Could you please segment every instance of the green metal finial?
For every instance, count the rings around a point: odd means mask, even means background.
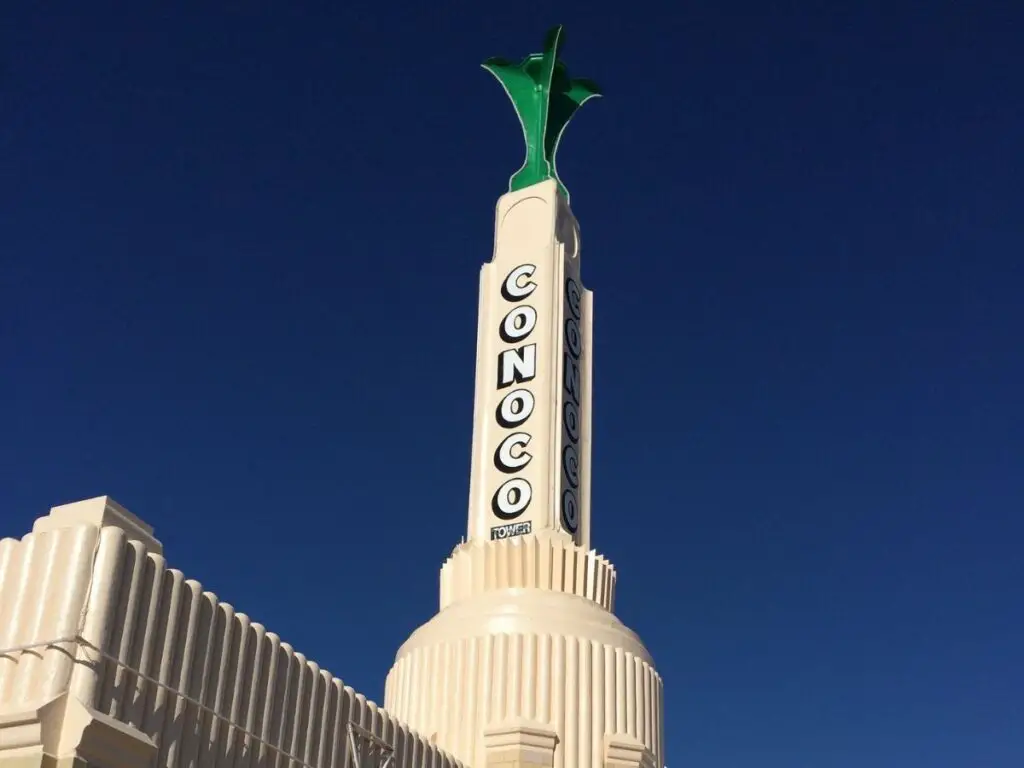
[[[543,53],[528,55],[518,66],[500,58],[489,58],[482,66],[499,80],[512,102],[523,129],[526,146],[526,158],[523,165],[510,179],[509,191],[519,190],[549,178],[554,179],[568,201],[568,193],[557,174],[555,157],[562,134],[576,111],[588,100],[601,95],[598,86],[591,80],[582,78],[570,79],[567,68],[557,57],[564,42],[563,26],[559,25],[550,30],[545,37]]]

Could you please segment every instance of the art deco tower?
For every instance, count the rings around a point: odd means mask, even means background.
[[[483,64],[505,87],[523,126],[528,156],[496,207],[494,256],[481,271],[472,462],[467,536],[441,568],[440,612],[405,641],[386,680],[385,708],[473,768],[528,763],[566,768],[640,765],[663,768],[662,682],[643,643],[614,616],[615,567],[590,547],[591,369],[592,295],[580,283],[580,232],[554,164],[561,133],[578,107],[599,92],[591,81],[570,78],[558,56],[563,38],[560,26],[549,33],[543,51],[516,65],[495,59]]]

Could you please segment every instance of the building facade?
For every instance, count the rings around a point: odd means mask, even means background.
[[[0,768],[78,767],[117,768],[459,768],[462,764],[243,613],[168,564],[151,528],[106,496],[54,508],[21,539],[0,539]]]

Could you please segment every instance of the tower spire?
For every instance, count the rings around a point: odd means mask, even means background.
[[[509,180],[509,191],[517,191],[549,178],[554,179],[567,201],[568,192],[558,176],[555,159],[560,140],[569,122],[579,108],[590,99],[601,96],[600,88],[591,79],[569,77],[568,69],[558,57],[565,42],[564,28],[559,24],[546,33],[542,52],[528,55],[517,66],[500,57],[487,59],[482,66],[500,82],[510,99],[521,124],[526,145],[526,157],[522,166]]]
[[[530,55],[517,67],[493,58],[484,64],[506,88],[523,126],[528,158],[496,205],[494,257],[481,267],[472,453],[467,535],[441,568],[439,612],[402,645],[386,681],[385,708],[474,768],[628,768],[662,767],[662,683],[641,640],[614,615],[616,569],[590,546],[591,387],[593,298],[581,283],[579,228],[555,168],[554,155],[566,124],[580,104],[598,93],[589,81],[571,80],[557,57],[563,34],[560,26],[548,34],[543,53]]]

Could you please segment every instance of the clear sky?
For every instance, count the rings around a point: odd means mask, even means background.
[[[437,568],[465,530],[478,269],[491,255],[494,203],[522,158],[518,124],[502,90],[478,63],[537,50],[548,25],[566,23],[569,69],[599,81],[608,97],[584,107],[564,138],[559,164],[582,229],[584,283],[595,291],[594,545],[620,567],[619,615],[645,639],[665,680],[669,768],[1019,768],[1024,762],[1024,397],[1024,161],[1024,7],[1019,3],[884,2],[492,3],[247,2],[3,3],[0,27],[0,533],[19,536],[53,504],[108,493],[156,527],[173,564],[378,701],[395,649],[437,606]]]

